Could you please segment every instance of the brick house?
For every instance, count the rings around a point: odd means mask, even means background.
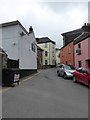
[[[74,50],[75,64],[76,69],[77,68],[81,67],[90,68],[90,24],[86,23],[88,24],[84,24],[86,25],[82,26],[83,32],[81,35],[74,39]]]
[[[64,33],[60,34],[63,36],[63,46],[60,50],[60,63],[66,64],[75,65],[74,60],[74,49],[73,40],[77,37],[82,33],[82,29],[80,29],[82,28],[78,29]]]
[[[73,47],[73,42],[70,42],[69,44],[65,46],[60,49],[60,63],[67,64],[74,65],[74,49],[73,51],[74,45]]]

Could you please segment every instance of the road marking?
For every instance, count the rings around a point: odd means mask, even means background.
[[[41,73],[39,72],[35,74],[34,75],[27,78],[21,81],[20,84],[21,84],[29,80],[35,76]]]
[[[1,90],[2,93],[7,91],[13,87],[9,87],[7,88],[2,88],[2,92]]]
[[[22,80],[19,84],[20,85],[29,80],[35,76],[39,74],[40,74],[41,71],[37,73],[32,76],[29,77],[24,79],[23,77]],[[0,93],[6,92],[7,91],[13,87],[2,88],[1,86],[0,91]]]
[[[0,88],[0,95],[2,92],[2,88]]]

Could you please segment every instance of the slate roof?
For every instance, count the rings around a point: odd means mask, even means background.
[[[41,48],[41,47],[37,46],[37,50],[45,51]]]
[[[82,28],[81,28],[67,32],[60,34],[63,36],[67,35],[71,35],[79,33],[82,33],[83,32]]]
[[[76,44],[84,40],[89,37],[90,37],[90,32],[83,32],[81,35],[74,39],[73,43]]]
[[[8,27],[9,26],[20,25],[23,30],[24,30],[26,34],[29,34],[25,28],[23,26],[17,19],[16,21],[8,22],[0,24],[0,27]]]
[[[1,47],[0,49],[0,54],[6,54],[7,56],[7,54]]]
[[[55,42],[51,40],[47,37],[43,37],[41,38],[36,38],[36,40],[38,44],[42,43],[53,42],[51,43],[55,44]]]

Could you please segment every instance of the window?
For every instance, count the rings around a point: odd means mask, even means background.
[[[86,73],[87,75],[87,70],[84,68],[80,68],[79,67],[78,72],[82,73]]]
[[[59,59],[60,57],[60,51],[57,56]]]
[[[81,48],[81,44],[78,44],[78,48]]]
[[[33,42],[31,45],[32,47],[32,51],[36,52],[35,51],[35,44]]]
[[[62,50],[62,57],[64,57],[64,50]]]
[[[68,64],[67,60],[66,63],[67,64]]]
[[[52,57],[54,57],[55,53],[54,55],[54,50],[52,53]]]
[[[63,66],[64,65],[59,65],[59,68],[62,68]]]
[[[78,61],[78,67],[82,67],[82,65],[81,61]]]
[[[47,59],[46,61],[45,59],[45,65],[49,64],[48,63]]]
[[[70,44],[68,48],[68,53],[71,54],[71,49]]]
[[[71,70],[71,67],[69,65],[65,65],[65,69]]]
[[[47,43],[45,43],[45,48],[47,48]]]
[[[55,60],[52,60],[52,64],[55,64]]]
[[[45,50],[45,56],[49,55],[48,54],[47,50],[46,52]]]
[[[78,44],[78,48],[76,50],[77,55],[81,55],[81,44]]]
[[[52,49],[54,49],[54,45],[52,45]]]

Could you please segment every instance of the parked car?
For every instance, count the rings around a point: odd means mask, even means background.
[[[74,74],[73,80],[74,82],[78,82],[82,83],[86,85],[90,88],[90,70],[88,70],[84,68],[79,68],[75,70],[73,74]]]
[[[57,75],[60,76],[64,77],[64,79],[71,77],[73,77],[73,72],[74,74],[75,69],[71,69],[73,68],[69,65],[61,64],[57,66]]]

